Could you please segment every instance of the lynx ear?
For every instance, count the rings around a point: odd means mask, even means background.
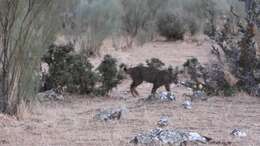
[[[175,67],[175,73],[173,74],[178,75],[179,73],[179,67],[177,67],[179,66]]]
[[[121,68],[119,69],[124,69],[122,70],[127,71],[127,65],[123,63],[121,63],[119,67]]]

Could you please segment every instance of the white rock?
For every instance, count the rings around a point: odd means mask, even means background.
[[[234,129],[231,133],[231,135],[238,137],[246,137],[247,135],[247,134],[239,129]]]
[[[55,92],[54,90],[49,90],[47,91],[38,93],[36,96],[37,99],[42,102],[45,101],[60,101],[64,100],[64,96]]]
[[[124,108],[116,108],[118,109],[114,108],[116,109],[110,108],[112,109],[103,110],[97,114],[96,113],[96,117],[95,115],[96,119],[103,121],[118,120],[122,118],[123,114],[127,112],[127,110],[124,106]]]
[[[155,101],[159,100],[163,102],[176,101],[176,97],[173,93],[169,92],[158,92],[160,93],[156,93],[149,96],[146,100],[148,101],[152,101],[156,100]]]
[[[157,129],[154,129],[149,132],[141,134],[138,134],[134,139],[130,141],[130,143],[141,144],[153,144],[157,142],[166,144],[175,145],[180,145],[185,142],[191,142],[204,143],[204,144],[208,142],[207,138],[197,133],[193,132],[185,132],[177,130],[164,130],[159,128],[155,128]]]
[[[161,117],[159,121],[158,122],[158,126],[163,127],[168,126],[168,117]]]
[[[185,109],[191,109],[192,108],[192,104],[191,101],[185,100],[187,101],[184,101],[183,105]]]
[[[189,135],[189,141],[196,141],[204,143],[208,142],[207,141],[207,139],[199,134],[194,132],[190,132]]]

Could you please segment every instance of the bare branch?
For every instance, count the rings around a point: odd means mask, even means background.
[[[218,48],[216,48],[213,44],[211,47],[212,49],[211,50],[212,54],[216,55],[217,58],[220,62],[221,63],[223,64],[223,62],[221,58],[221,55]]]
[[[240,17],[235,11],[233,6],[231,6],[230,10],[231,14],[235,16],[236,18],[240,18]]]

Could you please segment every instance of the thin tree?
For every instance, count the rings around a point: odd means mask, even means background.
[[[27,90],[25,87],[28,86],[29,81],[33,78],[34,69],[31,69],[30,75],[27,81],[23,79],[29,73],[27,66],[32,66],[39,57],[32,54],[49,42],[53,37],[50,36],[51,28],[47,21],[54,5],[54,1],[50,0],[0,0],[0,70],[1,68],[0,75],[0,84],[1,89],[0,94],[0,112],[11,114],[16,114],[17,110],[17,106],[24,97]]]

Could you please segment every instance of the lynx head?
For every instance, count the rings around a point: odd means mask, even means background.
[[[126,71],[127,69],[127,65],[123,63],[122,62],[119,66],[120,70],[122,70]]]

